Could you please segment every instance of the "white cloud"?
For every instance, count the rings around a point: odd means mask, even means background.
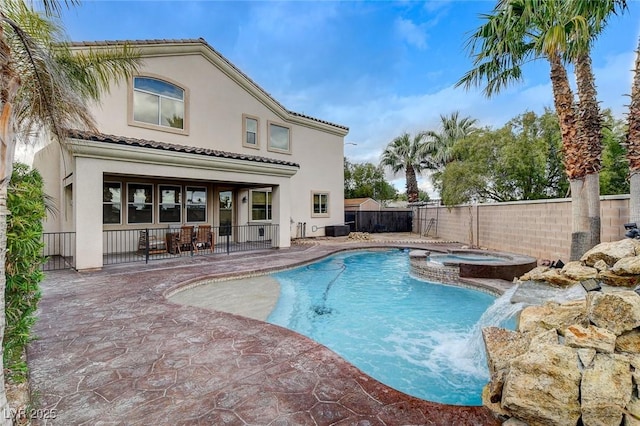
[[[628,111],[633,75],[634,62],[636,56],[634,52],[628,52],[606,57],[602,66],[594,67],[594,71],[598,95],[602,108],[610,107],[615,116],[622,118]]]
[[[477,118],[481,126],[501,127],[509,120],[528,110],[541,114],[546,106],[553,108],[553,98],[550,81],[528,86],[523,85],[510,88],[490,99],[483,96],[480,89],[465,90],[461,88],[448,87],[432,93],[423,93],[402,97],[392,95],[372,98],[357,104],[334,106],[325,105],[322,110],[335,121],[350,127],[350,133],[346,139],[359,143],[344,152],[351,161],[378,163],[380,155],[388,143],[395,137],[406,131],[412,133],[422,130],[437,129],[440,114],[448,114],[459,109],[462,116]],[[621,95],[630,91],[634,53],[629,52],[608,58],[602,66],[594,70],[602,108],[611,108],[620,119],[625,112],[628,99]],[[387,176],[400,191],[404,191],[404,176]],[[425,176],[420,181],[420,187],[434,196],[430,179]]]
[[[448,9],[452,2],[452,0],[427,0],[424,4],[424,9],[429,12],[433,13],[434,12],[441,12]]]
[[[416,24],[411,20],[398,17],[394,22],[396,34],[407,43],[423,51],[427,46],[426,38],[427,40],[426,25],[422,24]]]

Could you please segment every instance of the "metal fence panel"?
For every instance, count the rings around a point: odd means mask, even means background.
[[[233,226],[218,226],[205,229],[207,235],[198,234],[196,226],[185,238],[184,233],[189,231],[180,227],[108,230],[103,231],[103,265],[139,262],[147,263],[151,260],[218,254],[269,249],[279,246],[279,228],[277,224],[253,224]],[[42,266],[43,271],[75,269],[75,261],[76,245],[75,232],[59,232],[55,233],[43,233],[43,256],[47,259]]]
[[[345,211],[345,223],[349,225],[352,232],[367,232],[371,233],[384,232],[411,232],[412,228],[412,222],[413,212],[404,210],[396,211],[383,210],[381,211]]]
[[[57,233],[43,233],[42,238],[44,245],[42,254],[46,259],[42,266],[42,271],[48,271],[68,269],[75,269],[75,232],[59,232]]]
[[[198,227],[180,227],[110,230],[103,231],[103,261],[104,265],[137,262],[143,262],[147,263],[151,260],[174,258],[185,256],[196,256],[268,249],[279,246],[278,237],[279,233],[277,224],[252,224],[231,226],[226,225],[213,227],[202,226],[208,235],[204,236],[198,232]]]

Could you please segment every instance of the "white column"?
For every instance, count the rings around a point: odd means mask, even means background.
[[[103,267],[103,234],[102,213],[103,171],[99,164],[99,160],[76,158],[75,162],[76,166],[75,171],[73,205],[75,220],[76,244],[76,266],[78,270],[99,268]]]
[[[291,210],[290,189],[290,182],[288,179],[283,181],[280,185],[274,185],[272,191],[272,223],[279,225],[278,233],[279,235],[279,240],[277,244],[274,240],[272,243],[274,247],[286,248],[290,247],[291,234],[290,227]]]

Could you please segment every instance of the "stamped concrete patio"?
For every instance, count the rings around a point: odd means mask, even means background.
[[[306,263],[344,249],[397,246],[441,250],[460,245],[430,244],[419,240],[414,233],[413,240],[402,241],[353,242],[337,239],[266,252],[196,258],[106,268],[98,272],[61,271],[46,274],[35,331],[38,338],[27,348],[31,390],[38,408],[56,411],[56,418],[50,420],[34,419],[35,424],[80,425],[193,425],[268,425],[498,425],[498,421],[484,407],[455,407],[424,401],[396,391],[367,376],[325,347],[294,332],[263,322],[231,314],[175,304],[166,299],[165,295],[186,284],[208,277],[227,277],[259,273]]]

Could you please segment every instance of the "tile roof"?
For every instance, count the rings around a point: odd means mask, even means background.
[[[198,43],[202,44],[223,60],[239,74],[249,81],[254,86],[281,107],[288,113],[292,115],[328,125],[348,131],[348,127],[289,110],[286,108],[271,95],[237,67],[219,52],[206,42],[204,38],[196,39],[158,39],[136,40],[117,40],[89,41],[71,42],[69,45],[73,47],[103,47],[127,44],[134,45],[151,45],[174,44],[193,44]]]
[[[300,168],[299,164],[292,162],[280,160],[259,156],[242,154],[216,150],[169,143],[128,137],[118,136],[79,130],[69,130],[68,135],[71,138],[100,142],[163,150],[176,152],[196,154],[206,156],[256,162],[290,166]]]

